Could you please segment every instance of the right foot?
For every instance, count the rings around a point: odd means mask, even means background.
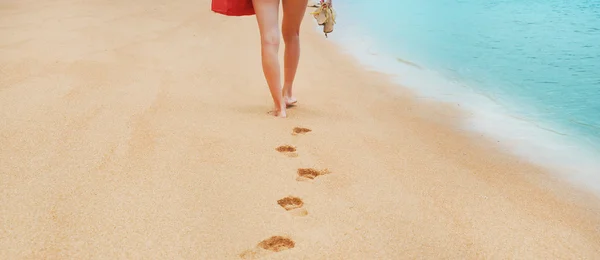
[[[293,106],[297,103],[297,99],[294,97],[293,96],[289,88],[284,87],[282,90],[282,96],[284,101],[286,105],[286,107],[291,107]]]
[[[285,96],[283,97],[286,105],[286,107],[290,107],[295,105],[297,103],[297,99],[294,97],[287,97]]]

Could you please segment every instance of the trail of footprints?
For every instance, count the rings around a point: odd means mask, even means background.
[[[271,252],[278,252],[290,249],[295,247],[295,243],[291,238],[283,236],[273,236],[260,242],[256,246],[256,248],[248,250],[240,254],[241,259],[255,259]],[[304,207],[304,203],[301,198],[293,196],[288,196],[277,200],[278,205],[294,216],[300,217],[308,215],[308,211]],[[299,168],[297,171],[296,181],[311,181],[320,176],[331,173],[328,169],[319,170],[311,168]],[[289,157],[297,157],[298,155],[296,147],[291,145],[281,145],[274,150]],[[292,131],[292,135],[302,135],[311,132],[311,129],[299,127],[295,127]]]

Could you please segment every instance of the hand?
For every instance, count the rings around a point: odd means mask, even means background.
[[[320,3],[321,1],[321,5],[332,6],[332,0],[321,0]]]

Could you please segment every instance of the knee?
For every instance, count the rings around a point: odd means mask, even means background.
[[[299,30],[283,30],[282,35],[283,33],[283,39],[286,44],[299,42]]]
[[[261,36],[261,44],[264,46],[279,46],[280,42],[280,38],[279,31],[275,30],[274,30],[266,33]]]

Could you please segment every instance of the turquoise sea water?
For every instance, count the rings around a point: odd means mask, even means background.
[[[464,125],[476,131],[481,131],[501,139],[506,146],[515,152],[561,172],[571,179],[587,184],[600,191],[600,1],[594,0],[427,0],[387,0],[369,1],[346,0],[334,2],[338,16],[335,32],[329,38],[337,41],[369,67],[395,75],[398,82],[414,90],[425,98],[433,98],[459,105],[473,113],[473,119]]]

